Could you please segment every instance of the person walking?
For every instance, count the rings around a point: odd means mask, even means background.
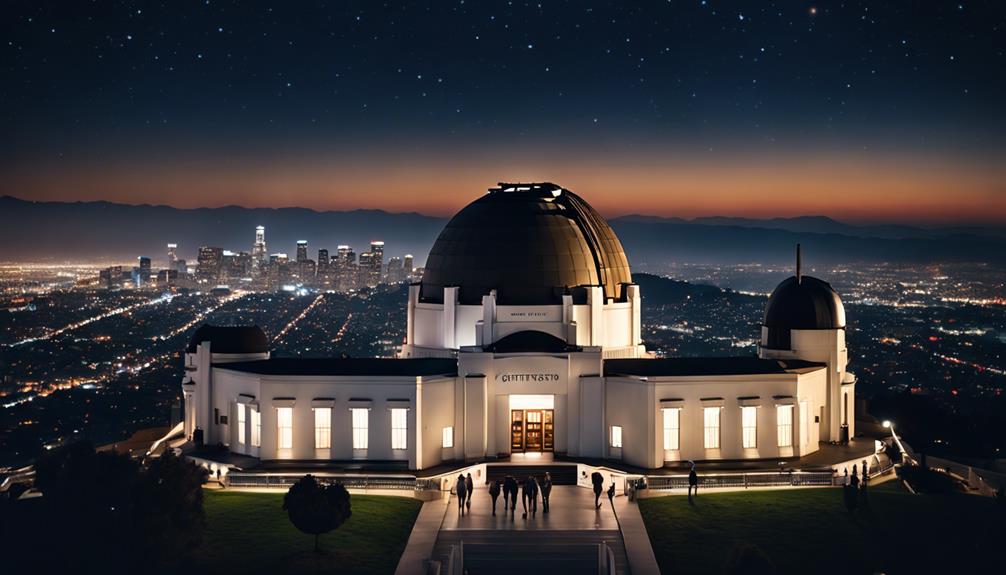
[[[541,487],[543,514],[549,513],[549,507],[550,503],[549,499],[552,486],[552,479],[549,472],[546,472]]]
[[[505,479],[504,485],[509,487],[509,495],[510,499],[509,504],[512,519],[515,514],[518,494],[518,484],[515,478],[508,474]],[[506,508],[508,502],[504,501],[504,507]]]
[[[465,479],[467,495],[467,499],[466,504],[469,511],[470,511],[474,494],[474,488],[473,481],[470,471]]]
[[[533,477],[529,475],[524,480],[522,484],[521,496],[522,502],[522,518],[526,518],[528,513],[528,509],[531,508],[533,514],[536,501],[536,496],[535,489],[536,485]]]
[[[459,512],[462,516],[464,513],[466,496],[467,494],[467,485],[466,480],[463,474],[460,473],[456,481],[455,489],[458,499]]]
[[[497,500],[501,490],[500,482],[498,479],[493,481],[490,485],[489,490],[489,494],[492,499],[492,515],[495,516],[496,514],[496,510]],[[504,495],[504,507],[506,503],[506,495]]]
[[[688,493],[689,501],[691,501],[693,493],[697,498],[698,477],[695,464],[692,461],[691,467],[688,478]]]
[[[593,490],[595,495],[595,508],[599,509],[601,505],[599,501],[603,488],[603,477],[601,473],[595,470],[591,475],[591,481],[593,486]]]

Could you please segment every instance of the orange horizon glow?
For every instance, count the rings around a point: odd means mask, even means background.
[[[32,200],[73,201],[103,200],[134,204],[146,203],[188,208],[239,205],[252,208],[304,207],[319,210],[381,209],[393,212],[415,212],[448,217],[499,181],[552,181],[581,195],[607,217],[635,214],[688,218],[707,216],[772,217],[823,215],[847,221],[913,221],[921,223],[1006,222],[1006,167],[972,166],[945,160],[842,156],[716,159],[668,156],[594,162],[579,158],[512,159],[480,158],[471,159],[409,158],[401,161],[352,158],[335,161],[323,158],[229,163],[183,162],[175,164],[72,167],[43,173],[23,171],[6,176],[8,194]]]

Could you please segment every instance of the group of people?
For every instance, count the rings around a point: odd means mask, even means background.
[[[541,481],[532,475],[528,475],[522,482],[510,475],[505,476],[502,480],[496,479],[490,483],[488,492],[492,500],[492,516],[496,515],[497,504],[499,496],[503,494],[503,509],[504,515],[509,508],[512,518],[515,514],[519,494],[522,501],[522,517],[526,518],[529,511],[534,517],[538,509],[539,495],[541,499],[543,513],[550,513],[550,497],[553,485],[550,473],[546,472]],[[455,491],[458,497],[459,513],[463,516],[466,510],[470,511],[474,488],[471,473],[458,475],[455,485]]]
[[[851,476],[847,467],[844,471],[843,486],[843,500],[847,508],[850,512],[855,510],[861,501],[865,506],[868,505],[867,494],[867,488],[869,479],[867,463],[864,459],[862,464],[861,478],[857,465],[853,464]]]

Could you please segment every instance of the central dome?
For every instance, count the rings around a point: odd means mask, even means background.
[[[440,303],[443,299],[443,287],[459,286],[459,301],[463,304],[480,304],[482,296],[496,290],[498,303],[505,305],[539,305],[560,303],[562,295],[577,286],[603,286],[606,299],[622,299],[621,284],[631,283],[631,274],[623,248],[610,226],[590,205],[577,195],[551,183],[531,184],[501,184],[465,207],[450,220],[431,249],[423,276],[419,301]]]

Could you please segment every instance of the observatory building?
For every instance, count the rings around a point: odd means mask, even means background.
[[[840,298],[826,282],[798,273],[780,284],[767,302],[758,357],[656,358],[647,352],[640,336],[642,298],[619,240],[603,218],[579,196],[554,184],[501,184],[459,211],[448,223],[431,249],[422,281],[409,287],[406,338],[398,358],[271,358],[266,337],[258,327],[200,327],[185,352],[185,434],[196,443],[217,444],[263,461],[390,463],[417,471],[449,461],[483,461],[527,452],[552,452],[572,458],[609,459],[645,469],[682,461],[798,458],[817,450],[820,442],[840,441],[853,435],[855,377],[846,371],[845,316]]]

